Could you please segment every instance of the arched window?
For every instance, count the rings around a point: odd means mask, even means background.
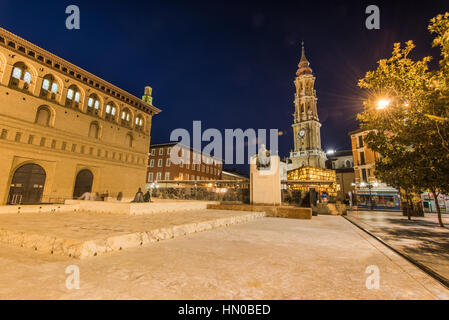
[[[131,118],[131,114],[128,108],[126,108],[122,111],[121,116],[121,123],[122,125],[127,127],[131,127],[132,120]]]
[[[99,139],[99,126],[97,122],[95,121],[90,124],[88,136],[91,138]]]
[[[135,126],[136,130],[141,131],[143,131],[144,127],[144,121],[142,116],[140,115],[138,115],[135,119]]]
[[[89,96],[87,106],[87,113],[90,114],[98,116],[100,113],[100,102],[97,95],[95,94],[93,94]]]
[[[105,118],[110,121],[115,121],[117,113],[117,109],[113,102],[111,102],[106,105],[105,114]]]
[[[128,133],[126,136],[126,146],[131,147],[133,147],[133,137],[131,133]]]
[[[53,75],[49,74],[45,76],[44,76],[41,88],[40,96],[44,98],[52,99],[52,100],[56,99],[56,94],[58,93],[59,87],[59,86]]]
[[[66,99],[66,104],[65,102],[66,107],[74,107],[79,108],[80,100],[81,102],[81,96],[79,88],[75,85],[71,85],[68,89]]]
[[[51,113],[47,106],[42,106],[38,108],[36,115],[35,123],[44,126],[49,126],[50,124]]]
[[[28,90],[30,83],[31,85],[32,76],[27,67],[23,62],[18,62],[14,64],[10,80],[9,86],[14,88],[18,88],[26,90]]]

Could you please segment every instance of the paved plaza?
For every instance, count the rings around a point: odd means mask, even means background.
[[[440,275],[449,280],[449,227],[442,228],[438,225],[438,219],[436,214],[426,214],[425,217],[413,217],[411,221],[401,213],[385,212],[354,211],[348,214],[348,218],[387,243],[402,253],[410,257],[429,268]],[[447,227],[449,225],[449,215],[443,213],[443,220]]]
[[[341,217],[319,216],[309,220],[301,220],[274,218],[262,218],[240,224],[189,235],[81,260],[47,254],[6,244],[0,244],[0,299],[449,299],[449,291],[434,280]],[[78,266],[80,271],[80,289],[66,289],[66,268],[72,265]],[[365,282],[369,276],[366,271],[369,266],[376,266],[380,272],[380,289],[368,289]],[[107,225],[97,221],[91,224],[100,232]],[[115,224],[117,228],[126,228],[125,218]],[[75,222],[67,228],[77,227]]]

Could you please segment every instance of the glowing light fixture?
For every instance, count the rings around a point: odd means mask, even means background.
[[[379,101],[378,99],[377,106],[377,110],[382,110],[386,108],[390,105],[391,101],[387,99],[380,99]]]

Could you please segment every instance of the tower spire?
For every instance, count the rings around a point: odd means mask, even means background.
[[[298,68],[297,74],[298,76],[304,74],[312,74],[312,70],[310,67],[310,63],[307,59],[306,57],[305,50],[304,41],[302,41],[302,52],[300,61],[298,65],[299,70]]]
[[[302,53],[301,55],[300,66],[302,62],[304,65],[306,62],[308,67],[310,64],[306,57],[305,52],[304,41],[302,41]]]

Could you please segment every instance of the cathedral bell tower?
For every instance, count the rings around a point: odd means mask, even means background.
[[[305,53],[304,42],[302,45],[302,53],[296,74],[296,78],[294,82],[296,89],[294,103],[295,107],[294,120],[292,125],[294,137],[294,151],[289,155],[292,162],[293,168],[299,168],[309,166],[319,168],[325,168],[326,155],[321,148],[321,136],[320,132],[321,124],[319,121],[317,109],[317,98],[315,88],[314,90],[315,81],[310,64],[306,57]]]

